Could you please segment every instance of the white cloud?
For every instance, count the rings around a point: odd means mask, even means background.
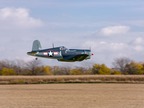
[[[111,49],[116,50],[123,50],[127,48],[127,45],[123,43],[110,43],[109,45]]]
[[[139,37],[135,39],[132,43],[132,44],[136,45],[140,45],[144,44],[144,39],[141,37]]]
[[[113,51],[111,52],[116,51],[123,51],[128,48],[128,45],[124,43],[109,42],[103,41],[96,41],[98,42],[94,41],[88,41],[84,43],[85,48],[86,46],[90,46],[93,48],[91,49],[96,49],[97,52],[98,50],[101,51],[99,50],[103,51],[101,50],[105,51],[103,50],[108,51]]]
[[[144,27],[144,20],[127,20],[129,21],[125,21],[124,23],[129,25],[141,27]]]
[[[0,11],[0,27],[2,28],[6,28],[6,29],[10,28],[10,29],[15,27],[18,28],[29,28],[38,27],[43,25],[43,23],[40,19],[36,19],[30,16],[29,11],[28,9],[24,8],[1,8]]]
[[[115,58],[122,57],[130,57],[131,59],[131,54],[134,50],[128,43],[118,42],[101,41],[86,41],[84,44],[85,48],[87,46],[91,46],[92,53],[94,53],[94,57],[93,55],[92,60],[93,60],[97,63],[105,63],[109,65],[110,67],[110,65],[113,61]]]
[[[141,37],[137,37],[136,39],[131,42],[130,41],[130,45],[132,45],[133,49],[138,52],[143,51],[144,49],[144,39]]]
[[[130,29],[130,27],[126,26],[107,26],[109,27],[102,28],[99,33],[106,36],[115,35],[127,33]]]
[[[138,52],[143,51],[143,47],[140,45],[136,45],[135,47],[134,45],[134,50]]]

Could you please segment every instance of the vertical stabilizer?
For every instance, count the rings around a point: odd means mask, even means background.
[[[36,41],[33,41],[32,51],[37,51],[41,49],[41,45],[39,40],[34,40]]]

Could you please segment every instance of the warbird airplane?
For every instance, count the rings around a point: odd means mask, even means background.
[[[81,61],[85,60],[90,59],[90,58],[92,54],[91,55],[91,50],[89,49],[68,49],[65,47],[64,46],[56,47],[53,46],[53,48],[45,49],[41,49],[41,45],[39,40],[35,40],[33,43],[32,50],[31,52],[27,52],[27,54],[32,56],[41,57],[53,59],[57,59],[59,61],[70,62]],[[37,58],[36,59],[37,61]]]

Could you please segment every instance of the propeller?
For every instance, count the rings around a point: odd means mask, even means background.
[[[95,54],[91,53],[91,57],[92,56]],[[91,52],[91,47],[89,47],[89,48]]]

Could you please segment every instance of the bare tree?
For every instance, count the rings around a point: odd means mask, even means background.
[[[131,61],[132,63],[132,60],[126,57],[122,57],[120,58],[116,58],[112,64],[114,68],[115,69],[123,73],[125,72],[125,69],[126,65],[130,63]]]
[[[15,71],[17,75],[23,75],[25,72],[26,65],[27,63],[23,60],[17,60],[13,61],[13,68]]]
[[[41,61],[39,60],[33,60],[27,63],[27,69],[29,70],[29,74],[34,75],[36,75],[40,73],[41,69],[39,66],[41,65]]]
[[[70,67],[65,67],[53,66],[52,69],[53,74],[56,75],[69,75],[70,73]]]

